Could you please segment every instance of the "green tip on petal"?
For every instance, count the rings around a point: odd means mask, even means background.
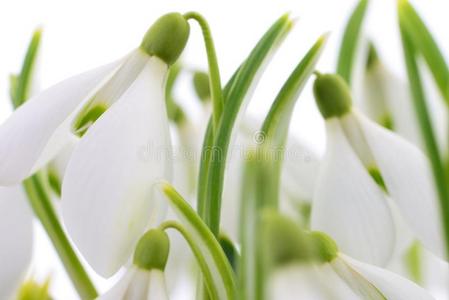
[[[211,97],[209,81],[209,75],[204,72],[198,71],[194,73],[193,78],[193,83],[195,91],[198,97],[201,101],[205,102],[209,101]]]
[[[380,61],[379,58],[377,51],[373,43],[371,41],[368,46],[368,52],[366,64],[366,69],[369,70],[376,66]]]
[[[334,117],[340,117],[351,111],[351,95],[349,87],[342,77],[336,74],[321,74],[316,72],[317,77],[314,83],[314,95],[319,109],[323,117],[326,119]]]
[[[168,236],[163,230],[159,229],[151,229],[143,235],[139,241],[135,250],[133,262],[136,266],[142,269],[147,270],[158,269],[164,271],[168,257],[170,245]]]
[[[50,281],[48,278],[42,285],[38,283],[32,279],[30,279],[22,284],[18,291],[16,299],[19,300],[48,300],[52,299],[52,298],[49,293],[49,289]]]
[[[310,262],[315,263],[322,263],[329,262],[335,258],[338,253],[338,249],[335,243],[331,238],[324,234],[319,232],[309,232],[302,229],[292,220],[273,211],[265,211],[262,218],[264,228],[263,233],[263,244],[268,262],[271,266],[280,266],[292,263],[306,263]]]
[[[87,105],[84,110],[79,113],[73,124],[73,131],[77,136],[82,137],[87,131],[90,126],[108,109],[108,105],[104,103],[98,103],[93,106]]]
[[[141,49],[151,56],[155,56],[163,60],[168,65],[172,65],[178,58],[184,49],[188,39],[190,31],[189,25],[186,19],[179,13],[169,13],[159,18],[149,29],[145,35],[140,46]]]

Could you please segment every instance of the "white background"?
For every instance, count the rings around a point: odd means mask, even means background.
[[[299,19],[294,29],[266,71],[254,96],[248,111],[261,117],[265,114],[277,91],[301,57],[321,34],[330,31],[331,37],[318,67],[321,72],[333,71],[341,32],[349,13],[357,1],[351,0],[275,0],[241,1],[231,0],[220,1],[192,0],[139,1],[87,0],[68,1],[56,0],[1,0],[0,8],[0,120],[4,120],[10,112],[8,93],[8,77],[10,73],[19,71],[27,43],[34,28],[41,25],[44,30],[37,80],[40,88],[45,88],[69,76],[111,61],[122,56],[137,46],[146,30],[159,15],[172,11],[184,12],[194,10],[203,14],[209,20],[215,40],[224,83],[273,21],[287,11]],[[384,62],[403,78],[404,70],[396,22],[396,0],[372,0],[366,27],[366,34],[375,41]],[[38,229],[35,246],[36,258],[30,271],[41,279],[50,274],[53,279],[53,291],[57,299],[77,299],[42,231]],[[324,135],[322,122],[314,106],[309,84],[299,101],[295,111],[291,131],[305,140],[320,153],[323,149]],[[417,0],[412,2],[417,7],[446,53],[449,53],[449,23],[447,14],[449,6],[447,0]],[[188,46],[182,60],[193,67],[206,68],[206,63],[202,42],[198,27],[194,24]],[[178,90],[179,99],[191,97],[189,86],[185,85]],[[105,282],[101,280],[101,286],[106,286]]]

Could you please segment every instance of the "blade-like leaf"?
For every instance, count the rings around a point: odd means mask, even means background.
[[[406,32],[417,51],[423,56],[435,80],[440,91],[449,106],[449,69],[446,61],[442,53],[427,27],[411,4],[406,0],[401,0],[399,3],[399,20],[402,30]]]
[[[10,93],[13,96],[12,101],[15,108],[16,108],[25,102],[29,95],[28,94],[30,89],[32,76],[35,63],[41,39],[42,30],[40,28],[34,31],[32,38],[28,46],[25,58],[23,62],[22,68],[19,75],[16,80],[15,85],[16,85],[14,93]]]
[[[186,239],[195,255],[202,270],[203,275],[211,297],[218,300],[235,299],[236,291],[234,276],[232,268],[228,261],[226,256],[219,243],[210,230],[194,210],[170,184],[166,183],[161,183],[160,188],[167,198],[171,207],[175,212],[185,228],[180,231]]]
[[[262,191],[260,193],[261,200],[264,204],[277,207],[279,192],[280,175],[282,166],[284,150],[288,134],[289,125],[295,104],[308,79],[312,73],[320,56],[328,35],[321,36],[294,70],[279,92],[263,124],[261,132],[264,136],[264,140],[258,149],[264,154],[260,155],[265,158],[261,175],[263,184],[261,186]]]
[[[417,62],[417,52],[407,31],[403,28],[403,24],[400,23],[402,42],[408,77],[411,89],[413,103],[420,128],[425,143],[426,151],[431,163],[434,178],[438,194],[443,222],[446,244],[446,251],[449,255],[449,191],[447,185],[447,178],[443,161],[440,155],[438,148],[434,130],[431,121],[421,78]]]
[[[339,52],[338,58],[337,69],[337,73],[345,79],[348,84],[350,84],[355,61],[357,47],[360,39],[360,35],[361,29],[368,5],[368,0],[360,0],[360,1],[354,10],[346,26]]]
[[[262,38],[242,65],[234,78],[231,86],[229,86],[229,91],[225,91],[225,105],[220,124],[214,137],[214,141],[212,150],[218,150],[219,156],[217,159],[209,160],[208,181],[205,187],[207,191],[205,203],[205,221],[216,236],[219,230],[221,202],[221,198],[223,190],[224,173],[230,140],[237,116],[241,112],[241,108],[248,91],[257,83],[257,74],[261,71],[261,67],[270,55],[276,49],[283,37],[285,37],[293,24],[287,15],[285,15],[278,20],[268,31]]]

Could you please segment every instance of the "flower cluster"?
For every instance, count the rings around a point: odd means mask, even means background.
[[[11,77],[11,102],[15,110],[0,126],[0,227],[1,243],[0,299],[52,299],[51,276],[42,284],[27,271],[32,262],[33,218],[41,223],[81,299],[138,300],[175,299],[182,290],[181,299],[216,299],[220,300],[283,299],[432,299],[449,295],[446,281],[442,284],[434,277],[444,277],[449,270],[446,262],[449,256],[449,172],[444,144],[434,131],[442,127],[442,121],[432,117],[417,61],[422,57],[429,68],[442,97],[449,101],[449,69],[439,48],[414,8],[405,0],[398,1],[399,22],[409,83],[400,79],[383,64],[372,42],[366,42],[363,22],[368,6],[368,0],[360,0],[349,20],[343,38],[336,72],[323,74],[314,70],[328,39],[326,34],[318,38],[291,73],[274,100],[267,115],[260,120],[247,114],[245,110],[265,65],[294,25],[288,14],[280,17],[266,32],[223,87],[211,31],[205,18],[196,12],[165,14],[154,22],[138,47],[116,61],[65,80],[35,95],[30,95],[33,69],[41,34],[38,30],[31,41],[21,73]],[[326,130],[326,151],[322,158],[289,132],[294,108],[308,80],[313,80],[313,93]],[[180,57],[188,42],[192,20],[201,26],[207,55],[208,73],[182,64]],[[187,74],[203,115],[197,121],[189,115],[181,98],[174,92],[182,73]],[[106,279],[114,277],[108,290],[98,290],[91,278],[91,271]],[[353,79],[361,60],[364,73]]]

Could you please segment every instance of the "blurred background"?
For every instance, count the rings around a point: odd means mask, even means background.
[[[43,37],[35,81],[37,90],[43,89],[67,77],[119,58],[138,46],[143,35],[156,18],[167,12],[174,11],[185,12],[193,10],[202,13],[209,21],[215,41],[224,84],[269,26],[283,13],[288,12],[297,19],[297,24],[268,67],[248,109],[249,114],[261,118],[265,115],[277,92],[295,66],[318,37],[327,31],[332,35],[317,67],[322,72],[333,72],[342,32],[351,11],[358,1],[352,0],[259,0],[255,1],[235,0],[218,1],[190,0],[141,1],[137,0],[80,0],[76,1],[52,0],[16,0],[12,1],[0,1],[0,123],[10,114],[8,78],[10,73],[19,71],[27,44],[34,29],[39,26],[43,28]],[[372,0],[365,25],[366,36],[373,40],[384,63],[400,77],[406,78],[396,19],[396,0]],[[34,245],[35,258],[30,272],[40,280],[51,275],[53,296],[58,299],[76,299],[75,293],[42,229],[37,225]],[[309,83],[296,106],[290,132],[305,142],[321,155],[324,148],[324,130],[321,118],[316,110]],[[449,22],[448,18],[449,4],[448,0],[411,0],[433,33],[444,53],[449,54]],[[199,28],[193,24],[189,42],[182,58],[183,64],[193,69],[207,69],[204,48]],[[176,89],[177,99],[189,103],[194,101],[190,81],[186,77]],[[112,283],[96,277],[101,291]],[[197,112],[187,104],[187,109],[193,115]]]

